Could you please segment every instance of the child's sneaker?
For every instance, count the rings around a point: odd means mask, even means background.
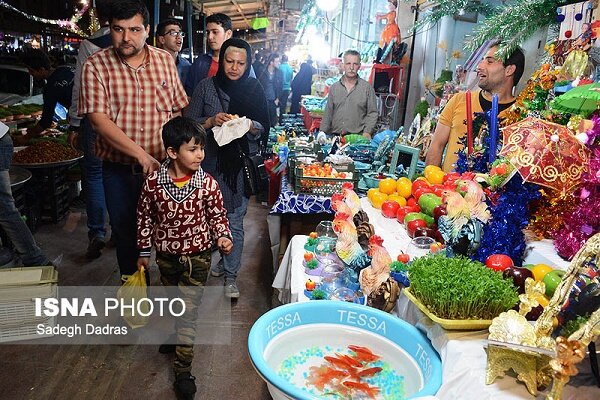
[[[225,283],[225,296],[228,298],[236,298],[236,299],[240,297],[240,293],[235,281],[236,280],[233,280],[227,279]]]
[[[197,390],[195,382],[195,377],[189,372],[184,372],[176,374],[174,385],[175,391],[178,399],[185,400],[192,400],[194,397]]]

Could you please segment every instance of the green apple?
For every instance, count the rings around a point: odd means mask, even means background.
[[[566,271],[558,270],[554,270],[549,272],[544,276],[543,281],[545,285],[545,294],[548,298],[552,298],[553,295],[557,287],[560,283]]]

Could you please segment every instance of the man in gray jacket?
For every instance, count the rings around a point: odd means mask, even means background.
[[[373,88],[369,83],[358,76],[358,71],[361,65],[359,52],[352,50],[346,50],[343,55],[343,69],[344,73],[340,80],[332,85],[329,92],[326,106],[320,129],[326,133],[341,135],[348,134],[361,134],[370,139],[374,133],[378,115],[375,92]]]

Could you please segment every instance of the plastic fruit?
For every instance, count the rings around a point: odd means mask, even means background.
[[[316,282],[315,282],[310,279],[308,279],[305,284],[306,290],[311,291],[315,289],[316,287]]]
[[[367,192],[367,197],[370,201],[371,200],[374,193],[379,193],[379,189],[377,188],[369,188]]]
[[[409,222],[413,220],[418,219],[424,220],[424,215],[418,212],[412,212],[405,215],[404,221],[405,225]]]
[[[514,266],[512,259],[508,255],[502,254],[492,254],[486,259],[485,263],[487,267],[496,271],[503,271],[506,269]]]
[[[390,178],[386,178],[379,181],[379,191],[388,195],[393,193],[396,192],[396,182],[394,179]]]
[[[397,261],[401,262],[405,264],[409,262],[410,260],[410,255],[405,253],[400,253],[397,257]]]
[[[413,195],[417,201],[418,201],[423,194],[429,193],[433,193],[433,191],[431,187],[427,186],[428,187],[422,186],[413,191]]]
[[[388,196],[387,194],[380,192],[376,193],[374,193],[371,199],[371,203],[373,207],[377,209],[381,209],[382,204],[387,200]]]
[[[430,175],[434,172],[441,171],[441,169],[439,166],[433,165],[427,165],[424,170],[424,174],[425,178],[429,181],[430,179],[429,180]]]
[[[309,237],[313,239],[316,239],[318,236],[317,232],[313,232],[315,231],[309,233]]]
[[[529,270],[525,268],[514,267],[510,267],[503,271],[503,276],[506,278],[511,278],[514,284],[518,289],[519,294],[525,293],[525,282],[527,278],[533,278],[533,273]]]
[[[400,207],[400,205],[395,201],[386,200],[386,201],[382,203],[381,207],[382,215],[387,218],[396,218],[397,212]]]
[[[412,220],[407,223],[406,222],[406,226],[408,234],[411,238],[415,237],[416,230],[419,228],[424,228],[428,225],[427,224],[424,220],[420,219],[414,219],[416,220]]]
[[[552,297],[557,287],[560,283],[565,272],[561,270],[554,270],[545,274],[544,278],[542,279],[545,285],[545,295],[550,298]]]
[[[311,252],[307,252],[305,253],[304,254],[304,260],[307,262],[313,259],[313,253]]]
[[[551,272],[553,269],[549,266],[545,264],[536,264],[531,269],[532,273],[533,271],[534,279],[537,281],[542,281],[547,273]]]
[[[412,192],[412,181],[406,177],[402,177],[397,180],[396,185],[396,192],[401,196],[405,198],[411,197],[410,196]]]
[[[430,187],[429,183],[425,180],[415,180],[412,185],[412,193],[416,198],[415,193],[416,191],[421,188],[428,188]]]
[[[403,223],[406,215],[412,212],[414,212],[414,209],[410,206],[402,206],[398,208],[396,216],[398,222]]]
[[[396,193],[394,193],[388,196],[388,201],[395,201],[400,206],[405,206],[407,203],[406,199],[398,194]]]
[[[419,206],[421,207],[421,211],[429,216],[433,216],[434,209],[438,206],[442,204],[442,199],[433,193],[423,193],[419,198]]]
[[[428,178],[427,178],[430,184],[442,184],[445,173],[444,172],[440,170],[441,171],[435,171],[431,172],[431,173]]]
[[[435,238],[435,231],[432,229],[428,227],[417,227],[414,233],[414,237],[422,237],[422,236],[426,237]]]
[[[440,204],[433,209],[433,217],[436,223],[437,223],[440,217],[444,215],[447,215],[447,208],[446,204]]]

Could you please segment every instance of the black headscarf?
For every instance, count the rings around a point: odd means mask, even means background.
[[[242,39],[232,38],[224,42],[220,50],[218,71],[214,79],[216,86],[228,95],[230,99],[227,113],[245,117],[258,122],[264,127],[265,131],[260,141],[264,148],[270,127],[269,116],[266,99],[261,85],[256,79],[249,77],[251,61],[251,49],[249,44]],[[249,148],[247,136],[245,135],[218,149],[217,158],[217,170],[222,173],[224,180],[232,191],[236,192],[236,179],[242,167],[242,163],[239,154],[239,147],[248,155]],[[231,46],[246,50],[246,69],[241,77],[235,81],[228,78],[225,73],[224,66],[225,52]]]

